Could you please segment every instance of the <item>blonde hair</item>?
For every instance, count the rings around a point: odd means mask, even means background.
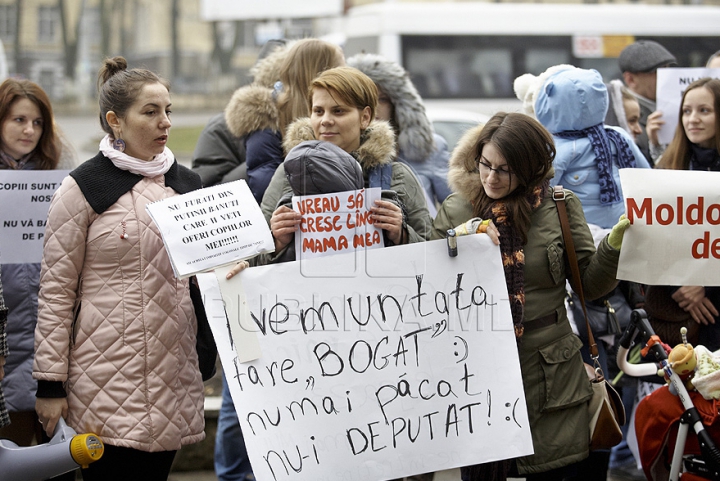
[[[337,46],[321,40],[309,38],[297,41],[288,51],[280,67],[280,80],[283,85],[283,91],[278,100],[279,122],[280,132],[284,133],[288,125],[298,118],[310,116],[310,112],[306,100],[306,93],[312,80],[324,71],[343,64],[344,58],[341,49]]]
[[[344,102],[361,110],[366,107],[370,107],[370,121],[374,120],[376,108],[378,100],[378,89],[375,83],[365,74],[356,68],[343,66],[330,69],[325,71],[312,81],[307,98],[307,107],[310,111],[312,107],[312,102],[313,90],[318,88],[328,90],[331,94],[337,94]]]

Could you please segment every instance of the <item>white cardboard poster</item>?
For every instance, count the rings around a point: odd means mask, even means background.
[[[257,203],[244,179],[232,182],[197,190],[148,204],[146,209],[161,232],[165,246],[177,277],[183,278],[265,252],[273,252],[274,244],[268,225]]]
[[[292,196],[292,209],[302,215],[301,223],[294,240],[295,244],[296,260],[302,260],[327,255],[354,251],[358,249],[384,248],[384,243],[382,230],[374,226],[368,208],[381,198],[381,188],[369,188],[357,190],[309,196]]]
[[[224,277],[229,267],[215,270],[229,322],[221,314],[209,316],[256,478],[260,481],[310,480],[319,481],[384,480],[530,454],[532,447],[516,345],[499,249],[484,234],[458,238],[458,257],[448,257],[446,241],[434,241],[246,269],[228,282]],[[257,357],[241,352],[246,342],[229,333],[241,318],[246,328],[234,329],[258,342],[260,356],[247,363],[240,359]],[[208,283],[200,279],[208,312],[221,311],[221,301],[206,289]],[[305,277],[302,266],[312,264],[311,272],[327,272],[327,277]]]
[[[51,198],[69,172],[68,170],[0,170],[0,240],[0,263],[41,263],[46,222]]]
[[[669,144],[672,140],[678,123],[682,97],[683,94],[688,85],[694,81],[704,77],[720,78],[720,68],[661,68],[657,70],[657,86],[656,88],[657,110],[662,111],[664,124],[658,132],[658,139],[661,144]]]
[[[654,285],[691,285],[720,286],[720,271],[718,261],[720,257],[720,191],[718,187],[720,180],[720,172],[634,169],[621,169],[620,174],[627,215],[632,224],[624,234],[617,277],[621,279]]]

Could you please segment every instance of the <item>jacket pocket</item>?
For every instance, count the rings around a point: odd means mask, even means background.
[[[566,173],[563,177],[563,183],[567,183],[569,185],[573,186],[577,186],[581,185],[585,183],[590,173],[590,170],[587,169],[575,171],[571,173]]]
[[[548,412],[574,406],[587,401],[592,395],[591,387],[583,365],[583,361],[579,350],[582,344],[577,336],[571,333],[558,340],[539,349],[544,388],[540,398],[541,412]]]

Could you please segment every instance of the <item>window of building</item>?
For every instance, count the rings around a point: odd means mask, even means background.
[[[16,5],[0,5],[0,39],[4,42],[14,42],[16,30]]]
[[[56,41],[56,37],[59,31],[59,12],[57,6],[38,6],[38,41],[47,43]]]

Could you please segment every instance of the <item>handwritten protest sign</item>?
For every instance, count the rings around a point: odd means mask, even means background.
[[[335,253],[351,252],[357,249],[384,247],[382,231],[373,225],[368,206],[374,205],[374,201],[380,199],[381,188],[364,189],[330,194],[307,196],[293,196],[292,201],[293,210],[300,213],[302,217],[299,234],[295,236],[296,260],[307,259]]]
[[[148,204],[146,208],[162,234],[164,243],[177,277],[182,278],[232,262],[274,250],[274,244],[267,224],[258,205],[244,180],[237,181],[202,189]]]
[[[704,77],[720,78],[720,68],[661,68],[657,70],[657,85],[656,89],[657,106],[657,110],[662,111],[664,124],[660,129],[658,133],[658,139],[661,144],[668,144],[672,141],[678,122],[682,96],[687,86],[694,81]]]
[[[0,226],[0,263],[41,263],[46,221],[51,199],[54,193],[67,175],[69,171],[65,170],[0,170]]]
[[[210,315],[210,321],[256,477],[259,481],[312,480],[381,480],[531,454],[532,447],[515,340],[499,250],[484,234],[458,238],[458,257],[448,257],[445,240],[321,257],[303,262],[316,264],[312,271],[326,270],[328,278],[303,277],[300,262],[249,268],[228,282],[224,268],[215,271],[224,299],[204,293],[206,306],[225,303],[229,321],[222,315]],[[246,316],[252,329],[242,334],[258,339],[261,357],[243,364],[237,357],[245,355],[228,327]],[[348,256],[356,262],[341,261]]]
[[[720,285],[720,271],[717,266],[720,255],[720,192],[717,187],[720,177],[719,172],[631,169],[620,169],[620,175],[627,213],[631,226],[624,234],[617,277],[621,279],[656,285],[692,285],[715,286]]]

